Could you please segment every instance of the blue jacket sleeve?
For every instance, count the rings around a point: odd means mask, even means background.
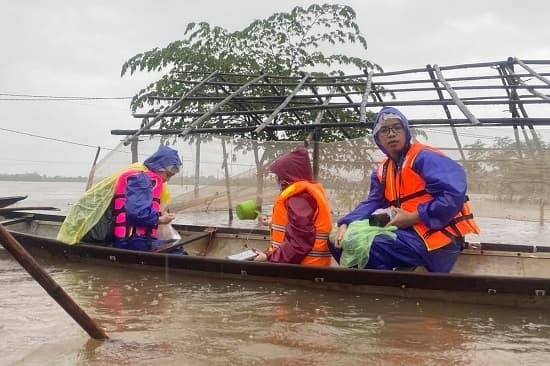
[[[459,212],[463,205],[467,188],[467,183],[466,174],[462,166],[450,158],[439,153],[429,150],[423,150],[418,155],[412,168],[425,180],[427,192],[433,196],[433,200],[427,202],[419,205],[417,209],[421,220],[431,229],[439,229],[445,227],[455,215]]]
[[[381,184],[378,180],[376,170],[371,173],[371,183],[369,193],[367,199],[359,203],[356,208],[337,221],[338,226],[345,224],[349,224],[352,222],[359,220],[367,219],[373,211],[379,208],[385,208],[389,206],[389,202],[384,197],[384,193]]]
[[[144,174],[136,174],[128,179],[128,184],[126,190],[126,201],[125,206],[128,224],[137,226],[154,227],[158,222],[159,212],[153,209],[152,205],[153,201],[152,187],[152,183],[149,177]]]

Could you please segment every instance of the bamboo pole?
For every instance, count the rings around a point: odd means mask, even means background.
[[[277,108],[271,113],[269,117],[260,124],[254,131],[257,134],[261,132],[268,125],[272,123],[272,122],[277,116],[290,102],[295,95],[301,90],[303,86],[310,77],[310,73],[306,73],[298,84],[295,88]]]
[[[163,111],[155,114],[153,119],[140,128],[136,133],[129,137],[123,142],[125,146],[131,143],[133,139],[137,139],[142,130],[151,128],[154,125],[160,120],[168,113],[174,110],[182,104],[186,99],[188,97],[192,95],[204,85],[205,85],[207,81],[212,79],[216,77],[219,72],[218,71],[214,71],[203,80],[193,87],[176,102]]]
[[[44,271],[34,259],[14,237],[5,229],[3,225],[0,225],[0,243],[45,290],[91,337],[97,340],[106,340],[108,338],[103,329],[98,326],[85,312],[51,277],[48,273]]]
[[[252,84],[257,82],[264,78],[266,74],[263,74],[258,77],[244,84],[228,96],[222,101],[211,107],[208,112],[202,114],[196,119],[191,122],[182,132],[179,136],[186,136],[193,129],[198,126],[204,121],[214,114],[224,105],[231,101],[235,97],[239,95]],[[167,112],[166,116],[170,115]]]
[[[363,92],[360,108],[360,120],[361,124],[366,122],[366,108],[368,101],[369,94],[371,93],[372,83],[372,77],[373,73],[370,71],[367,75],[367,79],[364,94]]]
[[[538,73],[527,65],[521,60],[516,57],[514,57],[513,60],[521,66],[532,75],[541,81],[548,85],[550,85],[550,80],[544,77],[540,74]]]
[[[297,111],[311,111],[323,109],[347,109],[354,108],[359,115],[360,104],[352,101],[347,103],[335,103],[325,106],[314,104],[303,106],[292,106],[274,110],[272,109],[249,110],[235,111],[234,110],[228,111],[213,112],[208,116],[241,116],[267,114],[272,113],[274,117],[277,113],[291,113]],[[458,105],[456,99],[434,100],[425,99],[421,100],[390,100],[383,102],[369,102],[370,107],[399,106],[421,106]],[[458,100],[463,106],[470,105],[474,106],[483,105],[506,105],[510,103],[509,99],[503,97],[498,99],[488,99],[488,97],[477,97],[474,98]],[[201,116],[202,112],[174,112],[166,115],[166,117],[194,117]],[[523,104],[547,104],[548,101],[540,99],[530,99],[523,101]],[[135,115],[135,117],[145,118],[154,116],[154,113],[143,113],[145,114]],[[186,135],[192,132],[192,127],[183,130],[182,134]],[[266,120],[269,124],[272,118],[271,117]],[[266,127],[262,124],[262,130]]]
[[[320,146],[320,141],[321,131],[319,128],[315,128],[313,132],[313,165],[312,163],[313,176],[316,181],[319,177],[319,160],[320,150],[319,152]],[[317,114],[315,119],[313,125],[320,125],[323,117],[326,110],[320,110]],[[332,97],[329,95],[323,102],[322,105],[328,105]],[[336,86],[330,89],[330,94],[331,94],[336,90]]]
[[[225,182],[227,199],[228,205],[228,213],[229,223],[232,223],[233,219],[233,215],[232,202],[230,184],[229,171],[228,167],[227,150],[225,140],[224,138],[221,139],[222,143],[223,163],[223,165]]]
[[[96,163],[97,165],[97,160],[99,156],[101,150],[100,146],[98,146],[96,152],[95,158],[94,158],[92,166],[90,170],[88,179],[86,187],[86,191],[92,187],[95,173]]]
[[[444,85],[447,91],[455,104],[459,109],[468,119],[474,125],[479,125],[480,123],[479,121],[473,114],[466,106],[466,103],[462,101],[449,83],[444,77],[438,65],[433,65],[433,68],[437,76],[439,82]]]
[[[439,99],[442,100],[444,99],[443,93],[439,87],[439,82],[435,76],[432,66],[428,64],[426,67],[429,75]],[[453,137],[456,143],[460,153],[462,160],[466,160],[466,157],[462,148],[462,145],[455,127],[452,121],[450,121],[450,126],[452,131]],[[448,119],[451,120],[453,119],[450,111],[447,105],[442,105],[443,109]],[[456,86],[454,89],[456,90]]]

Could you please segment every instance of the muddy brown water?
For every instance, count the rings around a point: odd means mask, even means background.
[[[112,340],[105,342],[93,341],[4,250],[0,248],[0,365],[342,365],[361,364],[384,365],[520,365],[545,364],[550,361],[550,315],[545,311],[489,306],[466,305],[321,291],[284,284],[234,280],[183,273],[167,275],[161,272],[62,262],[53,258],[39,260],[42,266],[106,331]],[[485,240],[506,242],[523,241],[545,245],[549,228],[530,222],[480,218]],[[70,201],[71,184],[60,197],[60,188],[50,192],[35,184],[24,187],[28,191],[0,191],[0,195],[28,194],[37,196],[33,204],[63,204]],[[213,217],[196,215],[197,221]]]

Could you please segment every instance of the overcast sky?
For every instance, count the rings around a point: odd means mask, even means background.
[[[291,10],[295,6],[309,6],[313,1],[206,0],[196,1],[158,1],[124,0],[78,1],[71,0],[23,1],[4,3],[0,18],[1,49],[0,86],[0,165],[0,173],[17,173],[36,172],[49,175],[87,175],[98,145],[103,148],[114,147],[120,138],[109,134],[111,129],[134,129],[139,127],[139,121],[131,116],[128,99],[83,101],[28,101],[4,100],[18,94],[29,95],[106,97],[130,97],[154,79],[152,74],[120,78],[121,64],[136,54],[181,39],[187,23],[203,21],[232,30],[241,29],[255,19],[265,18],[276,12]],[[357,22],[368,43],[367,54],[354,54],[377,63],[387,71],[420,67],[430,64],[443,65],[503,60],[510,56],[526,59],[550,59],[550,29],[543,15],[550,14],[550,1],[474,0],[451,1],[435,0],[358,0],[336,2],[352,6],[357,14]],[[60,140],[48,140],[37,136]]]

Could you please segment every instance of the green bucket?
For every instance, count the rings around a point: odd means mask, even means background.
[[[256,202],[253,200],[248,200],[240,203],[236,206],[236,211],[238,218],[242,220],[251,219],[256,219],[260,213],[257,210]]]

